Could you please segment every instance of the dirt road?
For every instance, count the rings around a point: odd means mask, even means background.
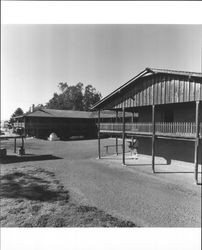
[[[47,159],[39,158],[30,162],[26,161],[26,164],[40,167],[54,172],[57,177],[67,189],[71,191],[80,202],[94,206],[116,216],[133,221],[136,225],[145,227],[200,227],[201,223],[201,186],[194,186],[192,168],[185,173],[161,174],[152,174],[150,165],[145,158],[140,156],[138,163],[125,167],[121,166],[121,162],[113,157],[106,159],[97,160],[97,140],[65,142],[51,142],[36,140],[26,140],[27,151],[35,155],[52,155],[56,159]],[[16,166],[25,164],[25,162],[13,162],[5,165],[15,164]],[[110,141],[104,139],[101,146],[106,145]],[[157,168],[162,170],[164,166],[160,164]]]

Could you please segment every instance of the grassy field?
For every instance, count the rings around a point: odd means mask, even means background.
[[[60,145],[61,149],[57,146],[57,150],[61,155],[51,160],[45,153],[49,152],[55,148],[50,142],[50,148],[44,147],[44,145],[49,145],[44,141],[31,140],[26,143],[27,148],[36,154],[29,154],[21,158],[13,154],[6,159],[1,159],[2,164],[1,171],[1,216],[0,214],[1,227],[135,227],[134,223],[117,218],[100,210],[95,207],[80,203],[74,199],[74,195],[68,190],[67,191],[57,178],[54,172],[43,168],[43,164],[47,156],[48,164],[54,164],[54,159],[57,158],[62,158],[66,154],[64,147],[65,142],[57,142],[57,145]],[[12,151],[12,142],[5,142],[9,155]],[[85,152],[82,152],[79,157],[86,156]],[[57,168],[61,167],[57,162]],[[37,161],[37,165],[33,163]]]

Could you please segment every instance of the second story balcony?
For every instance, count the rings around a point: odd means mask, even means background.
[[[191,122],[157,122],[155,125],[155,134],[161,136],[182,137],[195,138],[196,136],[196,124]],[[125,126],[125,132],[126,134],[147,135],[152,135],[153,131],[153,127],[152,123],[141,123],[137,122],[139,123],[126,123]],[[123,130],[123,124],[121,123],[101,123],[100,126],[100,132],[105,133],[117,134],[121,134]],[[202,123],[200,123],[199,132],[200,139],[202,136]]]

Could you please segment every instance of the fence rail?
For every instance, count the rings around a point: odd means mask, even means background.
[[[176,136],[195,137],[196,135],[196,124],[191,122],[175,122],[171,123],[163,122],[157,122],[155,125],[155,130],[157,135],[165,135],[163,134],[169,135]],[[125,126],[125,132],[128,133],[137,133],[152,134],[153,128],[152,123],[126,123]],[[122,132],[123,124],[121,123],[101,123],[100,126],[100,130],[104,132]],[[199,131],[201,137],[202,135],[202,123],[200,123],[200,127]]]

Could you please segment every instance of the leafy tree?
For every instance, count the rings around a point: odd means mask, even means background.
[[[95,103],[101,99],[101,94],[98,92],[96,90],[92,85],[87,85],[84,91],[84,87],[83,83],[79,82],[78,84],[70,86],[66,83],[59,82],[58,87],[61,93],[60,94],[54,93],[53,97],[49,101],[46,105],[47,108],[53,109],[74,110],[89,110],[90,107]]]
[[[92,85],[87,85],[85,88],[84,96],[83,100],[83,104],[84,110],[89,110],[92,105],[99,101],[100,101],[101,97],[101,94],[98,92],[96,90]]]
[[[68,88],[68,87],[67,83],[60,82],[58,85],[58,87],[62,93]]]
[[[11,125],[14,121],[14,117],[19,116],[24,114],[23,110],[21,108],[17,108],[13,114],[12,115],[9,121],[10,124],[11,122]]]

